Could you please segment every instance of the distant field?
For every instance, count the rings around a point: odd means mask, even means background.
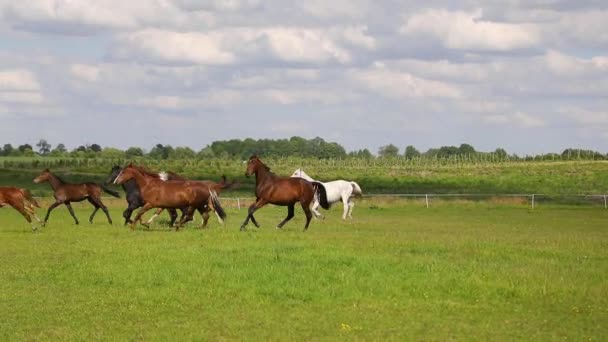
[[[277,174],[290,176],[296,168],[303,167],[308,174],[322,181],[345,179],[357,181],[366,193],[483,193],[487,194],[530,193],[557,195],[570,194],[608,194],[608,161],[559,161],[499,162],[477,163],[471,162],[384,160],[327,160],[286,158],[264,160]],[[49,185],[34,185],[31,181],[42,169],[49,166],[69,181],[77,182],[91,180],[99,182],[106,178],[113,164],[126,164],[124,160],[101,160],[40,158],[36,159],[13,159],[0,158],[0,185],[16,185],[32,189],[36,195],[50,195]],[[138,161],[154,170],[171,170],[195,179],[208,179],[219,180],[223,174],[231,180],[237,180],[241,185],[237,193],[253,193],[254,179],[245,178],[242,160],[211,159],[207,160],[174,160],[162,161],[148,160]]]
[[[176,234],[159,225],[150,231],[139,229],[133,233],[119,224],[110,227],[100,214],[93,225],[86,224],[91,208],[78,204],[77,214],[83,223],[76,227],[63,206],[52,214],[49,226],[34,234],[13,209],[0,208],[0,256],[3,265],[0,274],[0,340],[103,339],[115,340],[196,339],[298,340],[351,338],[369,340],[603,340],[608,334],[608,258],[605,253],[608,247],[608,211],[596,208],[542,208],[532,211],[520,206],[471,203],[450,203],[430,209],[404,202],[374,204],[367,202],[355,207],[355,220],[344,223],[339,220],[340,211],[334,207],[325,221],[314,221],[307,233],[302,232],[303,216],[300,210],[282,232],[273,228],[285,215],[284,208],[264,208],[257,215],[263,229],[242,233],[237,230],[246,212],[230,209],[226,227],[221,229],[213,218],[210,229],[203,231],[190,228]],[[118,223],[120,202],[112,202],[111,214]]]

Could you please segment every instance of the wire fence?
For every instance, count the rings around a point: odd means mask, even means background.
[[[390,201],[411,201],[419,203],[427,208],[431,208],[433,204],[439,201],[444,202],[455,202],[459,200],[478,202],[490,202],[497,205],[506,204],[514,204],[527,206],[535,210],[539,205],[548,204],[571,205],[602,207],[608,210],[608,194],[594,194],[590,195],[578,194],[564,194],[558,195],[536,194],[485,194],[481,193],[473,194],[435,194],[431,193],[423,194],[393,193],[395,194],[368,194],[360,197],[363,200],[371,203],[389,200]],[[222,204],[225,208],[239,209],[245,209],[255,202],[255,197],[244,196],[242,197],[220,197]],[[125,200],[109,197],[103,197],[104,200],[114,202],[119,201],[123,202]],[[35,197],[46,202],[53,202],[53,197]]]

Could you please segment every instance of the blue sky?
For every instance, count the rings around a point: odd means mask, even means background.
[[[422,150],[432,147],[469,143],[484,151],[502,147],[519,154],[557,152],[569,146],[608,151],[608,3],[604,1],[520,0],[492,1],[420,1],[314,0],[302,2],[247,0],[68,1],[64,0],[34,1],[0,1],[0,136],[3,143],[34,143],[41,138],[70,147],[92,143],[123,148],[131,146],[150,147],[157,143],[185,145],[198,149],[215,140],[237,138],[283,138],[297,135],[311,138],[317,136],[343,144],[349,150],[368,147],[373,151],[390,142],[402,148],[411,144]]]

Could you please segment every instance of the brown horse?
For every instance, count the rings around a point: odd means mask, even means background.
[[[173,172],[160,172],[160,179],[165,180],[176,180],[196,182],[208,187],[209,189],[214,191],[218,195],[224,190],[232,187],[236,184],[234,181],[229,183],[226,181],[226,177],[222,175],[222,179],[220,182],[216,182],[208,180],[189,180]],[[220,224],[224,223],[222,218],[218,213],[213,204],[213,201],[210,200],[207,209],[201,213],[202,219],[202,228],[205,228],[207,226],[209,218],[209,211],[214,211],[217,217]],[[148,220],[146,224],[149,225],[161,214],[164,209],[158,208],[154,215]],[[182,219],[186,213],[183,209]],[[175,222],[172,215],[172,222]]]
[[[51,211],[61,204],[65,204],[78,226],[79,222],[74,212],[70,202],[79,202],[86,199],[94,206],[94,210],[89,219],[91,224],[95,215],[100,208],[106,215],[109,223],[112,224],[112,220],[106,207],[101,200],[101,196],[102,190],[107,193],[117,198],[121,198],[118,193],[109,189],[102,185],[90,182],[78,184],[67,183],[46,168],[39,176],[34,179],[34,183],[49,182],[54,192],[55,202],[50,206],[44,219],[43,226],[47,224]]]
[[[175,228],[178,229],[186,222],[192,219],[194,211],[198,210],[202,213],[208,209],[208,203],[210,199],[223,220],[226,216],[222,208],[216,193],[208,187],[198,182],[190,181],[165,181],[152,177],[146,175],[132,165],[123,169],[114,182],[116,184],[121,184],[131,179],[135,179],[140,190],[141,195],[145,203],[143,207],[139,210],[134,220],[131,225],[131,229],[134,229],[137,222],[140,221],[144,213],[153,208],[161,208],[165,209],[176,208],[188,208],[186,215],[185,214]]]
[[[27,189],[11,187],[0,187],[0,207],[8,205],[12,207],[22,214],[29,223],[32,223],[31,214],[39,223],[41,222],[34,210],[35,207],[40,208],[40,206]],[[36,226],[32,225],[32,230],[36,230]]]
[[[295,203],[300,202],[306,216],[306,222],[304,230],[307,230],[312,216],[310,206],[316,194],[319,198],[320,205],[325,209],[329,208],[326,192],[324,186],[318,182],[309,182],[301,178],[282,177],[274,174],[270,170],[255,154],[248,161],[245,175],[249,178],[252,174],[256,174],[256,202],[249,207],[248,214],[240,229],[245,230],[250,218],[256,227],[259,227],[253,215],[255,211],[267,204],[271,204],[288,207],[288,215],[276,228],[281,229],[285,223],[294,217],[294,211]]]

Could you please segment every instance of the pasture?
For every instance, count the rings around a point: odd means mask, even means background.
[[[385,202],[360,201],[354,211],[355,220],[342,223],[340,208],[333,208],[325,221],[313,220],[308,232],[302,232],[304,218],[301,208],[281,232],[274,228],[284,217],[287,209],[269,206],[256,213],[262,228],[242,232],[238,229],[247,212],[229,208],[226,228],[220,228],[214,217],[208,230],[197,230],[191,225],[178,233],[169,230],[160,219],[152,230],[129,231],[119,221],[124,200],[111,201],[112,227],[99,215],[92,226],[86,222],[92,208],[88,204],[74,205],[81,224],[76,227],[64,206],[54,211],[47,226],[35,234],[14,209],[0,208],[0,311],[4,313],[0,325],[0,340],[79,339],[134,339],[143,340],[178,339],[221,340],[239,339],[260,340],[355,339],[378,340],[511,340],[515,339],[544,340],[569,339],[598,341],[608,336],[608,254],[608,211],[597,207],[542,207],[532,211],[523,205],[459,202],[448,202],[428,208],[406,201]]]

